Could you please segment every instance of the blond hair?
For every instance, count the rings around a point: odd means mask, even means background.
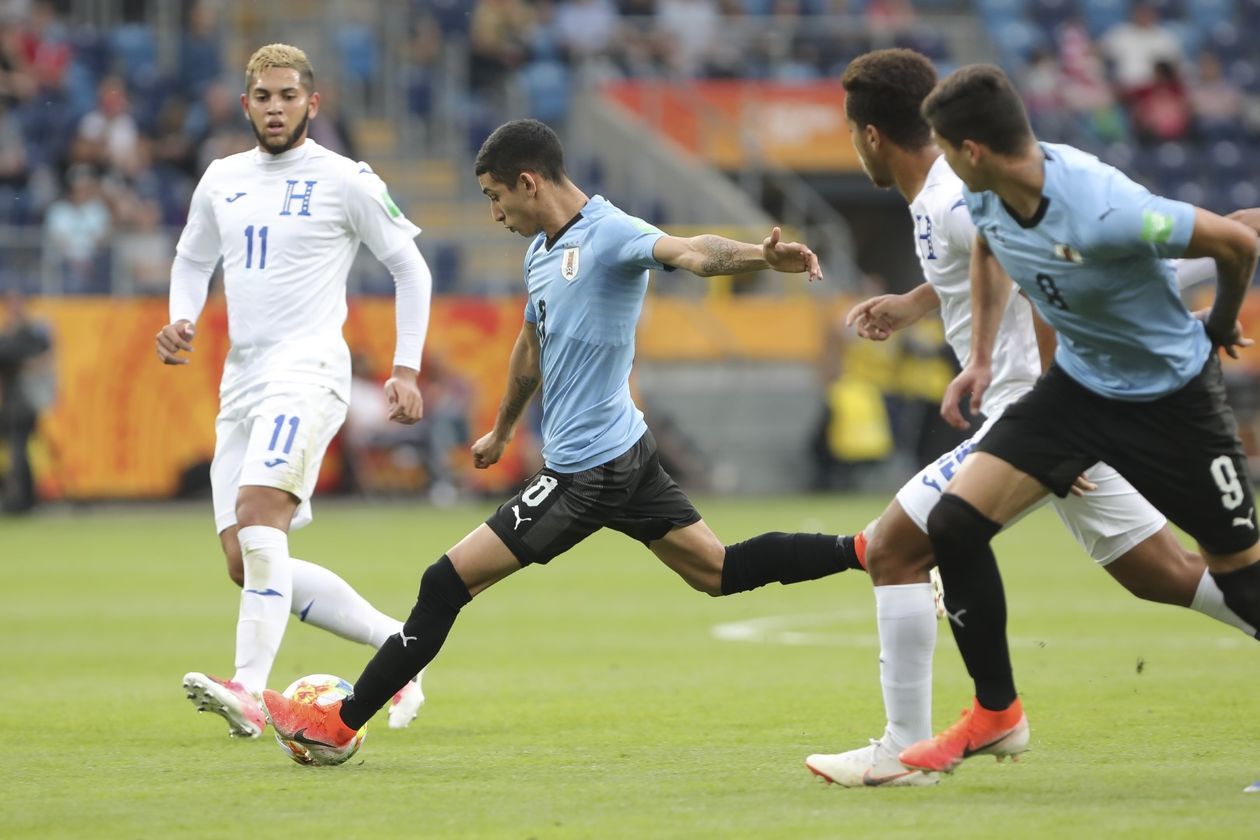
[[[314,74],[312,66],[306,54],[300,48],[280,43],[274,43],[259,48],[250,58],[246,67],[246,90],[248,91],[254,82],[263,71],[274,68],[292,69],[298,72],[302,84],[308,93],[314,92]]]

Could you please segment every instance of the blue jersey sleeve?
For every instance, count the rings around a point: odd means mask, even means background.
[[[1092,241],[1085,252],[1087,256],[1111,258],[1135,255],[1163,258],[1180,257],[1188,246],[1194,226],[1195,210],[1193,205],[1155,195],[1119,172],[1114,172],[1106,194],[1106,206],[1098,208],[1098,222],[1092,226]]]
[[[599,220],[593,232],[592,242],[597,260],[607,267],[624,267],[639,270],[662,269],[662,264],[653,257],[653,249],[658,239],[664,235],[661,230],[638,218],[622,214],[611,214]]]

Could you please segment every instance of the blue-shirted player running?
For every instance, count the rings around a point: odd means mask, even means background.
[[[951,627],[976,689],[975,703],[953,727],[900,753],[901,762],[918,770],[949,771],[971,754],[1016,754],[1028,746],[1028,725],[1016,694],[1005,634],[1006,610],[1000,575],[989,542],[1001,526],[1050,491],[1064,497],[1080,472],[1104,459],[1170,520],[1195,538],[1228,607],[1252,626],[1260,626],[1260,553],[1252,487],[1233,415],[1226,402],[1217,346],[1231,353],[1251,342],[1240,336],[1236,318],[1257,262],[1257,233],[1244,225],[1189,205],[1153,195],[1119,171],[1072,147],[1037,142],[1012,83],[996,66],[976,65],[960,69],[939,83],[922,108],[947,161],[968,187],[963,193],[978,233],[972,259],[973,336],[971,360],[944,395],[942,413],[956,425],[966,426],[956,407],[967,392],[976,408],[991,376],[993,339],[1010,287],[998,266],[1018,284],[1060,336],[1054,363],[1030,392],[1006,409],[950,483],[926,522],[944,585]],[[1215,303],[1202,320],[1185,310],[1166,257],[1214,257],[1219,280]]]
[[[603,198],[586,196],[566,175],[560,141],[550,127],[529,119],[501,125],[482,146],[474,167],[496,223],[533,240],[523,263],[528,296],[523,327],[510,358],[508,387],[493,429],[471,447],[476,467],[486,468],[499,460],[527,404],[541,385],[543,392],[543,469],[513,498],[424,572],[417,601],[401,633],[388,640],[355,683],[353,697],[330,707],[296,704],[269,690],[263,697],[274,726],[283,736],[334,746],[344,744],[390,697],[436,655],[462,607],[481,591],[529,564],[544,564],[606,526],[639,540],[694,588],[714,596],[744,591],[772,582],[793,583],[860,566],[852,538],[818,534],[767,534],[724,547],[659,462],[653,438],[631,397],[629,385],[637,327],[651,269],[681,268],[704,277],[768,269],[821,277],[817,258],[805,245],[781,242],[778,228],[759,246],[715,236],[674,237],[618,209]]]

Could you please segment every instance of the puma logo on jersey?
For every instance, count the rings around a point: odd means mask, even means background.
[[[247,194],[244,192],[237,192],[234,196],[228,197],[225,199],[228,203],[232,203]]]
[[[511,509],[516,519],[516,523],[514,527],[514,531],[518,529],[521,524],[532,521],[532,518],[528,517],[521,517],[519,507],[519,505],[513,505]]]
[[[1255,525],[1250,518],[1255,508],[1251,508],[1245,517],[1236,517],[1232,519],[1232,527],[1245,527],[1255,530]]]
[[[404,630],[400,629],[398,633],[401,641],[404,648],[406,647],[408,641],[414,641],[418,638],[415,636],[410,636],[406,635]]]
[[[966,626],[960,617],[968,610],[966,608],[962,608],[956,613],[950,613],[947,608],[945,612],[951,622],[955,623],[959,628]]]

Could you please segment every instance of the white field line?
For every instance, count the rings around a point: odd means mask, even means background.
[[[796,646],[878,648],[878,639],[870,611],[837,611],[830,613],[822,613],[767,616],[713,625],[710,632],[713,637],[723,641]],[[1188,649],[1203,650],[1206,646],[1221,649],[1234,649],[1257,644],[1231,628],[1220,626],[1220,637],[1211,640],[1189,639],[1176,636],[1153,638],[1148,634],[1091,636],[1070,636],[1039,638],[1013,636],[1008,639],[1011,646],[1022,648],[1062,648],[1087,649],[1104,646],[1114,648],[1123,645],[1135,645],[1143,648]],[[841,629],[844,624],[860,621],[871,622],[871,633],[846,633]],[[942,626],[939,633],[948,637],[948,629]]]

